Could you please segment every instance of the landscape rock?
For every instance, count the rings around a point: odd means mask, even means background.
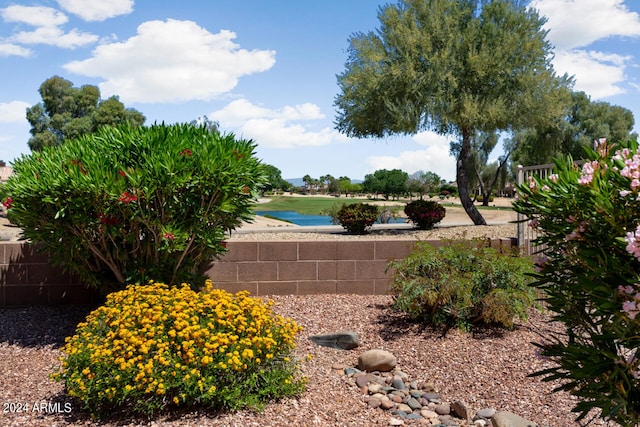
[[[461,401],[456,401],[452,403],[451,402],[450,407],[451,411],[456,417],[466,421],[471,419],[470,418],[467,407],[465,403]]]
[[[343,350],[350,350],[359,347],[360,343],[358,335],[354,332],[345,331],[347,332],[339,332],[326,334],[314,335],[310,336],[309,339],[316,344],[322,346]]]
[[[475,416],[474,419],[483,418],[487,419],[493,417],[496,412],[494,409],[490,408],[484,408],[477,411]]]
[[[517,415],[507,411],[497,411],[491,419],[493,427],[538,427],[538,424],[531,421],[525,419]]]
[[[390,353],[382,350],[369,350],[361,355],[358,360],[360,369],[344,367],[345,377],[349,383],[358,387],[364,395],[363,400],[369,407],[387,411],[393,416],[390,422],[403,422],[403,420],[420,420],[420,424],[428,426],[491,427],[540,427],[535,423],[527,420],[517,415],[505,411],[499,412],[492,408],[483,408],[477,411],[472,421],[471,417],[472,412],[463,400],[447,401],[436,392],[432,383],[412,381],[409,376],[395,366],[396,361],[394,356]]]
[[[397,364],[396,357],[391,353],[387,351],[378,349],[374,349],[363,352],[358,358],[358,368],[364,371],[374,371],[387,372],[392,370]]]

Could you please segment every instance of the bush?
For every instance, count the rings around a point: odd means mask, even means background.
[[[462,241],[452,241],[437,249],[425,242],[418,242],[410,255],[403,260],[391,262],[387,268],[393,270],[392,291],[395,295],[394,307],[409,314],[412,318],[421,320],[430,324],[461,328],[467,330],[479,323],[499,325],[508,328],[513,327],[515,317],[526,320],[528,309],[535,304],[535,292],[528,284],[527,274],[532,272],[532,264],[529,259],[502,253],[491,247],[487,247],[484,241]]]
[[[352,234],[365,234],[376,221],[379,215],[379,211],[377,206],[365,203],[356,203],[342,206],[337,215],[340,225]]]
[[[395,207],[385,206],[380,211],[377,221],[382,224],[389,224],[393,219],[394,223],[399,217],[399,207]]]
[[[484,203],[484,196],[481,194],[479,194],[476,198],[477,201],[482,203],[483,201]],[[489,203],[494,202],[494,196],[495,195],[491,194],[488,199],[488,201]]]
[[[321,212],[322,215],[328,215],[331,219],[331,223],[334,225],[338,225],[340,222],[338,217],[340,210],[347,204],[344,202],[334,202],[329,209],[323,210]]]
[[[614,145],[601,140],[596,142],[596,150],[587,149],[583,168],[576,166],[571,158],[556,159],[554,173],[544,180],[534,177],[518,188],[519,197],[514,206],[539,233],[535,242],[540,248],[534,285],[546,294],[546,304],[554,319],[564,324],[564,334],[548,336],[540,346],[543,355],[551,359],[555,366],[537,373],[547,380],[563,380],[559,390],[566,390],[580,400],[574,409],[582,420],[592,408],[599,408],[603,418],[612,420],[624,426],[634,426],[640,423],[640,331],[640,218],[640,150],[636,141]]]
[[[12,222],[23,228],[25,238],[37,243],[48,255],[53,263],[71,271],[86,283],[102,287],[105,293],[115,284],[120,289],[127,283],[145,283],[152,278],[172,284],[187,282],[202,284],[201,268],[224,250],[224,234],[252,216],[252,205],[264,180],[262,166],[254,156],[255,143],[190,125],[155,125],[150,127],[105,127],[96,132],[20,158],[13,165],[15,173],[3,188],[4,196],[12,201],[8,214]]]
[[[440,222],[445,216],[445,208],[435,201],[427,200],[416,200],[406,204],[404,211],[410,221],[412,221],[416,227],[422,230],[427,230],[432,229],[434,225]]]
[[[163,284],[137,285],[109,295],[105,304],[88,315],[86,321],[78,325],[75,335],[67,339],[61,368],[53,377],[64,383],[69,395],[77,399],[83,408],[99,418],[115,410],[132,411],[138,414],[151,415],[169,408],[195,406],[217,409],[260,408],[270,399],[299,395],[304,389],[304,379],[297,377],[297,366],[290,357],[295,346],[295,338],[301,328],[292,321],[272,313],[269,305],[243,291],[234,296],[224,291],[212,289],[209,281],[202,292],[194,292],[187,284],[171,288]]]

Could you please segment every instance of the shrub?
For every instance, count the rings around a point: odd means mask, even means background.
[[[399,207],[391,206],[385,206],[380,210],[379,215],[377,221],[382,224],[387,224],[398,219],[399,217]]]
[[[334,202],[329,209],[328,209],[321,211],[322,216],[323,215],[328,215],[331,219],[331,223],[335,225],[339,224],[340,222],[338,217],[340,210],[347,204],[344,202]]]
[[[377,206],[365,203],[356,203],[342,206],[337,215],[340,225],[352,234],[365,234],[376,221],[379,215],[379,211]]]
[[[67,339],[61,366],[54,378],[65,383],[67,391],[95,416],[102,417],[110,411],[132,411],[138,414],[152,415],[162,410],[177,407],[198,406],[216,409],[260,408],[270,399],[298,395],[304,390],[304,380],[297,375],[297,366],[291,358],[296,336],[301,329],[295,322],[272,313],[269,304],[248,296],[248,291],[234,294],[212,289],[208,281],[204,290],[196,293],[187,285],[169,288],[166,284],[133,285],[109,295],[105,304],[88,315],[86,321],[78,325],[75,335]]]
[[[579,413],[578,419],[583,419],[592,408],[599,408],[603,418],[612,420],[624,426],[634,426],[640,423],[640,319],[640,233],[638,213],[640,209],[640,150],[636,141],[614,145],[601,140],[596,142],[596,149],[587,149],[583,168],[574,165],[572,158],[556,159],[554,173],[544,180],[534,177],[518,188],[519,198],[514,204],[514,209],[525,216],[531,226],[540,233],[534,243],[543,249],[537,254],[537,270],[534,285],[545,293],[547,306],[554,319],[564,325],[564,334],[546,336],[546,341],[540,344],[542,354],[553,361],[554,366],[538,373],[546,380],[563,380],[558,390],[566,390],[580,400],[573,410]]]
[[[404,211],[410,221],[412,221],[416,227],[422,230],[427,230],[432,229],[434,225],[440,222],[445,216],[446,211],[444,207],[435,201],[427,200],[416,200],[406,204]]]
[[[262,166],[254,156],[255,143],[190,125],[156,125],[149,127],[105,127],[96,132],[22,157],[13,164],[15,175],[9,179],[2,192],[13,201],[8,216],[23,229],[24,237],[38,243],[54,263],[72,271],[86,283],[103,287],[106,291],[115,284],[120,289],[127,283],[145,283],[152,278],[172,284],[187,282],[202,284],[201,267],[224,250],[224,234],[252,216],[252,204],[264,180]]]
[[[477,201],[479,202],[483,202],[484,200],[484,196],[481,194],[479,194],[476,198]],[[491,194],[488,199],[488,202],[494,202],[494,196],[495,195]]]
[[[394,307],[409,314],[412,318],[421,320],[431,324],[449,327],[457,327],[466,330],[479,323],[493,324],[511,328],[516,317],[526,321],[529,308],[533,306],[535,301],[535,291],[528,286],[527,274],[532,273],[532,264],[529,259],[502,253],[491,247],[487,247],[484,241],[461,241],[451,241],[437,249],[425,242],[417,242],[412,253],[403,260],[391,262],[387,268],[393,270],[392,292],[395,294]]]

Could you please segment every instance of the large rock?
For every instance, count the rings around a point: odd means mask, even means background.
[[[509,412],[505,411],[498,411],[493,416],[491,420],[493,427],[539,427],[536,423],[527,420],[519,416]]]
[[[366,351],[359,356],[358,361],[358,368],[367,371],[376,371],[387,372],[392,370],[397,364],[396,357],[391,353],[387,351],[378,349],[374,349]]]
[[[310,336],[309,339],[316,344],[322,346],[343,350],[350,350],[359,347],[359,338],[355,332],[337,332],[328,334],[314,335]]]

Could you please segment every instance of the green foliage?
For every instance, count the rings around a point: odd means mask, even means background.
[[[407,192],[407,182],[409,178],[408,174],[402,170],[396,169],[391,170],[383,169],[381,170],[377,170],[372,174],[367,174],[363,183],[363,187],[364,191],[375,193],[382,193],[387,199],[391,196],[397,197]]]
[[[286,190],[290,189],[291,185],[290,183],[282,178],[280,169],[272,165],[266,164],[265,163],[264,168],[266,176],[266,182],[264,187],[264,191]]]
[[[506,0],[484,1],[433,0],[402,0],[382,7],[379,12],[380,27],[375,31],[354,34],[349,40],[350,46],[344,72],[337,77],[340,90],[335,102],[338,112],[336,128],[349,136],[382,138],[397,134],[412,134],[429,129],[444,135],[453,134],[460,137],[461,144],[458,157],[456,176],[463,206],[475,224],[485,224],[484,220],[470,199],[467,167],[472,149],[470,141],[476,132],[511,131],[550,122],[564,113],[569,94],[567,86],[571,83],[569,77],[557,78],[552,66],[552,45],[546,40],[545,19],[524,3]]]
[[[584,154],[584,147],[591,147],[594,139],[604,138],[610,141],[624,141],[637,138],[637,134],[633,132],[634,124],[633,113],[628,109],[601,101],[592,101],[585,92],[571,92],[571,103],[566,106],[566,113],[547,126],[526,129],[516,134],[517,148],[513,154],[513,165],[531,165],[552,163],[554,157],[569,155],[576,159],[582,158]]]
[[[67,339],[61,368],[53,375],[54,379],[64,382],[68,393],[94,416],[103,417],[114,411],[150,415],[180,407],[204,407],[214,409],[262,408],[267,401],[288,396],[299,396],[305,389],[305,380],[299,377],[297,364],[291,359],[297,335],[301,329],[296,323],[273,313],[270,304],[251,297],[244,291],[233,295],[221,290],[214,290],[209,280],[202,292],[195,292],[187,285],[172,288],[156,283],[140,286],[130,286],[125,290],[109,294],[105,304],[89,314],[86,320],[78,325],[75,335]]]
[[[480,323],[498,325],[509,328],[513,327],[515,317],[526,320],[529,308],[534,305],[535,292],[529,285],[527,275],[533,271],[530,259],[502,253],[491,247],[486,247],[486,241],[449,241],[448,244],[437,249],[425,242],[416,243],[413,252],[403,260],[391,262],[387,267],[393,271],[392,291],[395,295],[394,307],[409,314],[412,318],[421,320],[434,325],[454,326],[466,330]]]
[[[3,192],[14,201],[9,213],[11,221],[23,228],[24,237],[39,244],[54,264],[65,267],[89,284],[108,287],[113,285],[122,286],[126,283],[146,283],[151,277],[174,285],[183,281],[199,283],[203,266],[225,250],[223,242],[226,233],[252,217],[252,205],[263,182],[262,166],[254,156],[255,143],[188,125],[137,127],[124,125],[116,127],[105,127],[92,134],[22,157],[13,164],[15,175],[9,179]]]
[[[354,203],[352,204],[344,204],[338,212],[337,217],[340,224],[344,228],[351,234],[365,234],[378,218],[379,214],[379,210],[377,206],[365,203]]]
[[[418,229],[425,230],[432,229],[434,225],[440,222],[445,217],[446,211],[444,207],[435,201],[420,200],[416,200],[405,204],[404,212],[410,220]]]
[[[485,201],[485,197],[481,194],[479,195],[478,195],[476,200],[479,202],[483,202]],[[486,200],[489,202],[493,202],[494,201],[494,197],[492,193]]]
[[[599,408],[603,418],[612,420],[624,426],[636,426],[640,421],[640,337],[640,256],[639,199],[640,152],[636,141],[611,146],[602,140],[597,142],[597,150],[587,149],[585,162],[581,170],[570,158],[556,159],[554,173],[544,180],[534,177],[518,188],[519,197],[513,206],[539,234],[535,242],[539,247],[535,285],[546,294],[546,304],[554,319],[564,325],[564,333],[551,335],[540,345],[543,355],[550,358],[555,366],[537,373],[547,380],[562,380],[559,390],[566,390],[579,399],[574,409],[582,420],[592,408]]]
[[[100,92],[97,86],[85,85],[79,88],[73,87],[73,83],[55,75],[41,84],[39,91],[43,101],[27,109],[26,117],[31,126],[30,132],[32,136],[28,142],[31,151],[41,151],[44,147],[60,145],[65,141],[96,131],[100,127],[126,123],[134,125],[142,125],[146,119],[143,114],[133,109],[126,109],[117,97],[113,96],[105,100],[100,100]]]
[[[330,208],[322,210],[320,214],[325,215],[330,216],[332,224],[337,225],[340,223],[339,218],[339,213],[346,204],[346,202],[334,202],[330,207]]]

